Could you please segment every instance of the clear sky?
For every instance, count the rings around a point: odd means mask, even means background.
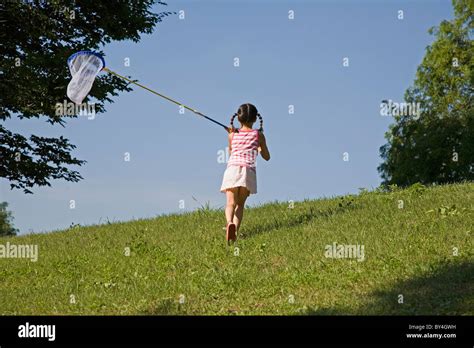
[[[104,48],[108,66],[225,123],[242,103],[250,102],[256,105],[265,121],[265,133],[272,158],[268,163],[259,158],[257,169],[259,193],[248,198],[249,206],[276,200],[282,201],[324,197],[358,192],[359,188],[375,188],[382,182],[376,168],[381,161],[378,148],[385,143],[384,134],[393,119],[380,115],[380,101],[386,99],[401,102],[405,91],[412,83],[427,46],[434,39],[427,32],[430,27],[453,17],[452,3],[448,0],[374,1],[316,1],[169,1],[167,7],[157,6],[155,10],[184,11],[186,19],[180,20],[177,16],[165,18],[151,35],[144,35],[139,43],[127,42],[112,43]],[[68,121],[66,128],[48,125],[44,120],[13,120],[6,122],[7,127],[25,134],[33,133],[45,136],[64,136],[77,146],[74,155],[89,162],[78,169],[84,178],[79,184],[53,180],[51,188],[35,188],[33,196],[10,190],[7,181],[0,179],[0,201],[7,201],[15,217],[14,224],[22,233],[51,231],[68,227],[72,223],[84,225],[151,217],[161,214],[195,210],[199,205],[192,197],[215,208],[224,206],[224,196],[219,190],[226,163],[219,163],[219,154],[227,145],[227,135],[223,129],[189,112],[180,114],[177,106],[138,88],[114,98],[114,104],[106,104],[106,112],[91,120],[84,117]],[[344,57],[349,58],[349,67],[342,66]],[[240,66],[234,67],[234,58],[239,58]],[[290,9],[294,11],[294,19],[288,19]],[[289,105],[294,105],[294,114],[289,114]],[[75,209],[70,209],[70,200],[75,200]],[[344,152],[349,154],[349,160],[344,162]],[[399,19],[399,10],[403,10],[403,19]],[[124,161],[127,151],[131,161]],[[124,66],[126,57],[131,66]],[[186,207],[180,210],[181,199]]]

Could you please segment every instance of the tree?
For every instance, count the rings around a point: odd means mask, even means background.
[[[5,236],[13,236],[17,234],[18,230],[14,228],[12,222],[13,218],[11,212],[7,210],[8,204],[7,202],[4,202],[0,203],[0,237]]]
[[[148,34],[152,32],[156,24],[172,12],[151,13],[150,8],[156,2],[152,0],[131,1],[119,0],[100,1],[45,0],[31,0],[27,1],[0,1],[0,12],[3,16],[2,25],[2,37],[0,69],[0,120],[5,121],[13,116],[21,119],[42,118],[52,125],[58,124],[64,127],[68,117],[77,117],[77,113],[57,113],[57,104],[69,103],[65,94],[70,77],[66,62],[67,58],[73,53],[80,50],[94,50],[100,52],[104,45],[116,40],[130,40],[138,42],[142,33]],[[83,178],[78,171],[70,169],[70,166],[82,166],[86,161],[72,157],[71,152],[76,147],[62,136],[55,138],[33,134],[28,137],[11,131],[3,124],[0,128],[0,177],[8,180],[12,189],[22,189],[26,193],[33,193],[30,189],[35,186],[51,186],[50,180],[59,179],[76,182]],[[120,92],[132,90],[126,83],[117,77],[102,73],[96,80],[88,98],[85,102],[94,98],[96,113],[104,112],[104,102],[113,102],[111,98]],[[167,5],[158,0],[158,5]]]
[[[419,115],[401,114],[394,115],[395,122],[385,136],[388,142],[379,149],[384,162],[378,167],[385,185],[394,184],[405,186],[418,182],[425,184],[454,182],[474,179],[474,43],[472,38],[474,27],[474,2],[467,0],[453,0],[455,18],[450,21],[445,20],[437,27],[430,28],[429,33],[436,36],[435,41],[427,47],[425,56],[417,71],[416,78],[412,87],[408,88],[405,94],[405,101],[410,104],[419,106]]]

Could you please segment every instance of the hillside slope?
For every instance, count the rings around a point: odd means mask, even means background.
[[[0,258],[0,314],[303,314],[474,314],[474,270],[472,240],[474,213],[474,183],[426,188],[418,186],[386,193],[364,191],[357,195],[299,202],[292,209],[288,203],[274,203],[246,210],[241,236],[236,245],[229,247],[224,242],[223,211],[202,210],[188,214],[164,216],[153,219],[75,228],[59,232],[0,239],[0,244],[36,244],[39,248],[38,262],[16,258]],[[327,246],[354,245],[360,252],[356,258],[329,258]]]

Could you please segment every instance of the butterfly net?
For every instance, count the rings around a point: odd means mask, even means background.
[[[70,56],[68,60],[68,64],[72,77],[70,82],[67,87],[67,95],[75,104],[81,104],[83,100],[87,95],[91,89],[96,76],[105,66],[105,61],[99,54],[88,51],[80,51]]]

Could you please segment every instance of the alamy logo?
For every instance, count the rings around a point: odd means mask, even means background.
[[[254,163],[255,168],[257,165],[257,161],[256,161],[258,154],[258,150],[250,149],[245,151],[244,152],[243,150],[239,156],[242,160],[248,163]],[[217,155],[217,163],[224,164],[228,163],[230,158],[231,153],[230,155],[229,146],[224,149],[218,150]]]
[[[72,102],[68,102],[67,100],[64,100],[63,103],[56,103],[55,108],[55,114],[58,116],[73,116],[75,115],[80,116],[84,116],[91,120],[95,119],[96,112],[96,108],[95,103],[88,103],[76,104]]]
[[[333,244],[325,246],[325,258],[344,258],[357,259],[358,262],[364,261],[365,257],[364,250],[364,245],[353,245],[337,244],[335,241]]]
[[[25,322],[27,324],[18,326],[18,337],[23,338],[48,338],[48,341],[55,341],[55,325],[41,325],[29,324],[29,322]]]
[[[32,262],[36,262],[38,259],[38,245],[22,245],[12,244],[8,242],[5,244],[0,244],[0,258],[29,258]]]
[[[412,102],[411,103],[403,102],[400,103],[392,101],[391,99],[387,100],[383,100],[380,106],[380,112],[381,116],[410,116],[415,119],[417,119],[420,117],[421,109],[421,104]]]

